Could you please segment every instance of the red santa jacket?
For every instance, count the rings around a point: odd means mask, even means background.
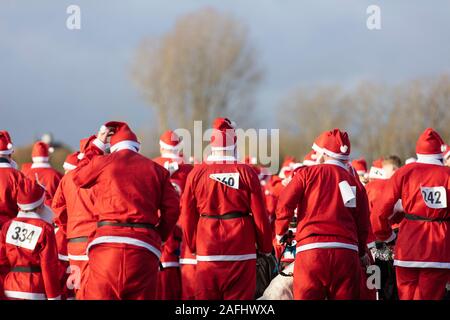
[[[89,244],[88,249],[94,245],[107,242],[130,244],[146,248],[159,258],[161,254],[160,250],[161,242],[166,240],[175,225],[179,215],[179,197],[171,183],[169,173],[158,164],[134,151],[127,149],[122,149],[107,155],[99,156],[103,151],[93,144],[87,150],[83,159],[74,171],[73,181],[79,188],[89,188],[95,201],[94,211],[99,222],[106,221],[114,221],[120,223],[132,223],[149,224],[155,226],[154,229],[110,226],[97,227],[93,241]]]
[[[175,266],[175,262],[182,264],[196,264],[196,258],[194,254],[190,252],[184,241],[180,244],[173,239],[178,238],[182,238],[181,230],[178,226],[174,228],[173,232],[163,247],[161,259],[160,260],[163,266],[168,266],[168,264]],[[180,196],[184,190],[188,174],[193,170],[193,166],[189,164],[185,164],[182,158],[178,157],[174,157],[170,154],[153,159],[154,161],[162,166],[170,172],[170,181]],[[178,251],[173,249],[178,245]],[[177,257],[172,253],[177,252]]]
[[[7,221],[15,217],[18,211],[17,198],[18,186],[25,177],[21,172],[13,168],[13,166],[9,162],[3,161],[0,164],[0,227]]]
[[[337,161],[328,161],[324,164],[308,167],[303,167],[299,169],[291,181],[281,194],[277,209],[276,231],[278,239],[285,234],[296,209],[298,222],[296,235],[297,247],[297,252],[318,248],[345,248],[358,251],[361,256],[366,252],[366,244],[369,227],[369,213],[366,193],[362,185],[355,176],[350,173],[345,165]]]
[[[405,214],[400,226],[395,248],[395,256],[394,265],[404,267],[427,268],[450,268],[450,229],[449,210],[447,202],[450,196],[450,168],[444,167],[439,160],[418,160],[417,162],[409,164],[397,170],[387,184],[384,193],[383,200],[375,204],[374,210],[375,214],[372,218],[372,225],[376,237],[381,240],[394,239],[390,223],[395,216],[392,212],[397,201],[401,199]]]
[[[30,168],[31,169],[27,170],[26,176],[30,179],[36,181],[37,179],[39,183],[45,187],[46,191],[46,199],[45,203],[47,206],[51,206],[52,199],[57,189],[62,176],[57,170],[53,169],[49,163],[33,163]]]
[[[31,300],[54,299],[60,298],[60,292],[61,288],[60,279],[60,269],[58,258],[57,246],[53,226],[49,223],[45,221],[37,214],[33,212],[24,213],[20,211],[16,218],[12,219],[3,226],[0,238],[0,265],[9,269],[7,272],[4,282],[5,295],[10,298]]]
[[[71,171],[62,178],[52,202],[52,208],[55,214],[55,222],[63,231],[68,239],[90,236],[97,228],[96,224],[97,220],[94,216],[94,201],[89,190],[77,187],[73,180],[74,171]]]
[[[200,165],[195,166],[189,175],[182,198],[182,213],[180,221],[188,247],[195,253],[198,261],[235,261],[255,259],[256,255],[255,242],[260,252],[268,253],[272,250],[270,226],[266,211],[262,192],[258,177],[253,169],[247,165],[238,163],[235,158],[217,158],[209,157],[207,162]],[[220,216],[232,213],[240,213],[249,216],[226,219],[218,219],[213,216]]]

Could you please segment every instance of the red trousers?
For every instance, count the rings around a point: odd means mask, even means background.
[[[83,258],[86,254],[87,242],[68,242],[68,249],[70,268],[70,275],[67,281],[67,285],[69,288],[73,288],[77,299],[80,299],[80,290],[83,285],[85,281],[85,276],[89,261],[87,260],[83,260]]]
[[[255,296],[256,286],[256,260],[248,260],[244,261],[226,261],[208,262],[198,261],[196,268],[196,283],[195,300],[253,300]]]
[[[159,300],[181,300],[181,275],[179,267],[168,267],[158,272],[157,286],[157,290],[156,299]]]
[[[441,300],[444,298],[446,291],[446,284],[450,278],[450,269],[424,268],[414,268],[396,267],[397,285],[399,297],[402,300]]]
[[[325,299],[334,300],[354,300],[359,299],[360,295],[361,279],[361,265],[357,252],[349,249],[334,248],[330,249],[326,248],[320,248],[303,251],[296,254],[294,270],[294,283],[293,287],[295,300],[321,300]]]
[[[150,300],[155,299],[159,261],[157,257],[147,249],[131,245],[123,244],[99,244],[90,248],[89,257],[89,266],[86,271],[85,282],[80,291],[80,299],[95,300]]]
[[[180,268],[181,270],[181,284],[182,288],[181,299],[184,300],[193,300],[195,296],[195,290],[196,284],[195,280],[196,274],[196,265],[192,264],[182,264]]]

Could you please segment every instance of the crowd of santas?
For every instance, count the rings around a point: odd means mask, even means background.
[[[12,159],[14,148],[8,132],[0,130],[0,299],[239,299],[254,299],[256,287],[256,262],[258,256],[275,255],[294,276],[283,280],[286,288],[268,287],[262,298],[282,298],[286,289],[294,299],[392,299],[397,296],[401,299],[443,299],[450,276],[450,233],[447,201],[450,193],[450,150],[436,132],[428,128],[419,138],[416,145],[417,159],[411,157],[403,167],[396,155],[374,161],[369,171],[365,159],[350,160],[350,142],[348,134],[337,129],[324,132],[314,140],[311,152],[300,163],[291,157],[286,158],[278,175],[269,175],[249,156],[242,162],[237,161],[235,123],[226,118],[216,118],[211,137],[211,153],[202,163],[188,164],[183,157],[182,139],[169,130],[159,138],[161,157],[151,160],[139,154],[140,142],[125,122],[110,122],[103,125],[98,133],[80,141],[80,150],[66,157],[63,176],[49,165],[51,148],[43,142],[36,142],[32,151],[33,163],[23,165],[20,172]],[[391,273],[383,276],[381,290],[368,288],[366,268],[374,263]]]

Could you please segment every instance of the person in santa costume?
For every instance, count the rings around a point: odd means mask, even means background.
[[[195,255],[189,252],[186,245],[182,240],[182,231],[177,225],[162,248],[162,252],[160,260],[161,264],[161,269],[158,274],[157,299],[164,300],[193,299],[193,289],[195,286],[195,266],[196,262]],[[161,135],[159,143],[161,156],[153,160],[168,170],[170,174],[170,181],[181,197],[187,177],[193,166],[185,163],[182,154],[182,139],[175,132],[168,130]]]
[[[195,166],[188,177],[182,199],[180,220],[185,239],[190,250],[196,254],[197,261],[196,272],[196,292],[195,299],[206,300],[254,299],[256,290],[256,265],[257,251],[263,254],[268,254],[272,251],[270,226],[264,203],[262,191],[258,177],[254,170],[246,164],[238,163],[236,156],[236,145],[237,139],[234,122],[226,118],[217,118],[213,123],[211,138],[211,153],[203,164]]]
[[[9,220],[15,217],[18,211],[17,202],[18,186],[25,177],[17,168],[17,166],[12,158],[14,150],[11,138],[7,131],[0,131],[0,227]]]
[[[94,200],[94,211],[97,221],[97,228],[94,234],[90,237],[87,252],[89,260],[85,282],[81,288],[80,299],[120,299],[131,300],[154,299],[156,294],[157,278],[162,242],[167,240],[179,217],[179,197],[171,183],[169,171],[138,153],[140,145],[136,136],[126,123],[112,121],[102,126],[96,138],[86,151],[84,157],[79,163],[72,178],[77,187],[90,190]],[[105,154],[106,145],[110,139],[110,154]]]
[[[45,142],[39,141],[34,144],[32,151],[32,160],[33,162],[30,168],[26,172],[26,176],[30,179],[36,181],[45,187],[46,193],[46,205],[51,206],[51,202],[61,179],[63,175],[53,168],[51,166],[49,162],[49,155],[53,152],[53,148],[50,148]]]
[[[80,152],[73,153],[67,157],[64,164],[65,174],[60,183],[54,197],[52,204],[52,208],[55,213],[55,222],[65,235],[67,239],[67,251],[70,268],[70,276],[67,283],[68,287],[74,289],[78,299],[80,294],[80,289],[84,282],[89,259],[86,253],[89,236],[94,233],[97,227],[97,221],[94,215],[94,198],[90,189],[78,188],[73,181],[74,171],[88,148],[97,137],[94,135],[80,141]]]
[[[363,158],[358,158],[360,159],[356,159],[351,162],[351,166],[353,167],[358,175],[360,180],[363,185],[366,185],[368,182],[367,161]]]
[[[45,205],[45,190],[38,183],[24,178],[20,185],[17,199],[17,203],[20,210],[15,218],[3,225],[0,237],[0,268],[4,282],[4,295],[9,299],[36,300],[48,300],[60,299],[61,288],[57,246],[52,221],[53,212]]]
[[[373,231],[379,240],[389,242],[396,239],[391,227],[392,221],[397,216],[393,213],[395,205],[400,198],[405,213],[402,218],[395,246],[394,264],[396,267],[397,285],[400,300],[418,299],[435,300],[444,299],[446,285],[450,277],[450,233],[447,200],[450,195],[450,169],[444,166],[442,161],[444,146],[442,139],[432,128],[428,128],[420,136],[416,144],[417,162],[405,166],[396,171],[386,186],[383,197],[375,205],[374,209],[375,215],[371,216]]]
[[[358,178],[349,172],[347,163],[350,155],[350,141],[346,132],[336,129],[322,133],[316,140],[312,147],[318,154],[319,161],[324,163],[313,166],[299,168],[292,180],[284,190],[280,197],[277,208],[276,228],[277,238],[281,243],[284,239],[295,210],[297,209],[298,221],[296,236],[297,247],[294,270],[294,299],[356,299],[360,298],[361,272],[361,263],[368,264],[368,257],[366,253],[366,244],[369,225],[369,214],[366,193]]]

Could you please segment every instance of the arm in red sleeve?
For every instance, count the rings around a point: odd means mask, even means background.
[[[57,246],[53,228],[49,226],[48,228],[44,228],[44,231],[42,243],[42,249],[40,253],[41,267],[41,271],[45,289],[45,292],[47,296],[47,299],[51,300],[60,299],[61,291],[61,287],[59,275],[59,267]]]
[[[368,201],[367,194],[363,186],[358,184],[357,189],[357,198],[356,202],[357,204],[355,212],[355,219],[357,227],[358,243],[359,249],[359,253],[362,257],[366,252],[367,240],[368,236],[370,227],[370,214]]]
[[[287,232],[289,228],[289,224],[291,220],[294,215],[294,211],[302,200],[305,188],[304,175],[305,170],[300,170],[293,178],[289,184],[285,188],[281,193],[278,203],[276,213],[276,218],[275,227],[276,235],[278,240]]]
[[[106,166],[108,157],[106,156],[101,156],[104,152],[104,150],[96,145],[101,143],[97,138],[92,145],[87,149],[84,158],[80,162],[77,167],[74,171],[74,175],[73,180],[76,186],[82,188],[88,188],[94,184],[97,178],[100,174],[103,168]],[[95,143],[97,140],[97,144]]]
[[[174,188],[170,181],[170,175],[164,168],[160,168],[163,175],[162,198],[159,209],[161,214],[157,229],[161,237],[162,241],[164,241],[168,238],[174,227],[179,217],[180,213],[179,205],[180,201],[178,194]]]
[[[259,179],[256,173],[253,170],[249,172],[250,174],[249,178],[250,196],[250,207],[254,222],[255,226],[256,236],[256,242],[258,249],[261,253],[270,253],[272,250],[272,233],[268,215],[266,209],[264,205],[264,198],[260,184]]]
[[[52,205],[52,209],[55,215],[54,218],[55,224],[62,230],[64,234],[66,234],[67,224],[67,209],[66,200],[64,194],[64,180],[62,180],[57,189],[53,198]]]
[[[192,253],[196,253],[196,236],[197,226],[199,219],[199,214],[197,211],[197,204],[196,199],[194,195],[194,175],[192,170],[191,173],[188,175],[184,191],[182,195],[181,202],[181,208],[180,223],[183,233],[183,240],[185,240],[187,245],[189,249]]]
[[[395,204],[401,197],[401,176],[399,176],[397,171],[386,184],[384,192],[382,197],[375,203],[371,217],[371,222],[373,231],[377,239],[388,242],[395,240],[395,235],[392,231],[390,218],[392,218]]]

